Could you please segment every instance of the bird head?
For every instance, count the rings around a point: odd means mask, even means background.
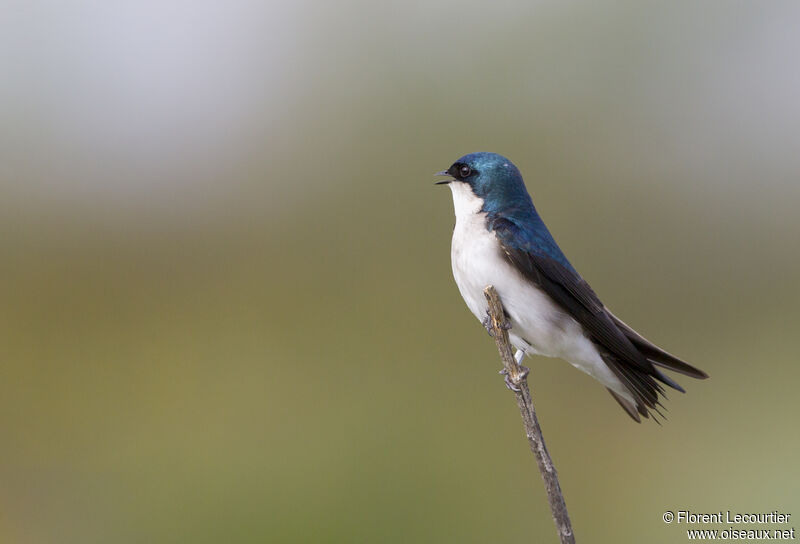
[[[473,194],[484,201],[483,211],[496,212],[510,207],[527,206],[532,205],[521,175],[517,168],[510,160],[496,153],[484,152],[479,152],[466,155],[460,158],[446,170],[436,174],[449,176],[453,178],[436,183],[441,184],[463,183],[469,186]]]

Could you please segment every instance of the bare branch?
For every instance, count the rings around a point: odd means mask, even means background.
[[[536,459],[545,487],[557,531],[562,544],[575,544],[575,539],[565,502],[558,479],[557,473],[544,441],[527,383],[527,371],[517,363],[513,355],[507,331],[508,327],[501,301],[494,287],[490,285],[483,290],[487,300],[493,335],[509,381],[519,390],[514,392],[523,421],[530,448]]]

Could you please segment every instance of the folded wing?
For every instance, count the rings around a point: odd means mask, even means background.
[[[683,392],[679,385],[660,371],[655,365],[701,379],[708,377],[705,373],[657,347],[612,314],[602,303],[586,281],[568,265],[538,250],[531,244],[520,243],[525,240],[513,222],[502,218],[496,218],[492,224],[506,258],[512,265],[547,294],[582,326],[598,347],[603,359],[631,393],[636,401],[635,410],[644,417],[649,417],[650,410],[658,412],[659,395],[665,393],[661,383]],[[612,392],[613,396],[634,419],[639,421],[638,416],[620,397]]]

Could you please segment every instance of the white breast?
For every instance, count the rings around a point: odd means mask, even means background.
[[[480,211],[484,201],[474,195],[468,183],[454,182],[449,184],[452,191],[456,217],[451,249],[451,258],[454,277],[460,292],[471,312],[481,321],[486,317],[487,304],[482,290],[488,285],[494,286],[511,321],[510,340],[515,347],[529,354],[537,354],[564,359],[627,398],[631,395],[601,358],[594,344],[585,334],[580,324],[562,310],[542,291],[525,278],[505,259],[496,236],[486,228],[486,214]]]

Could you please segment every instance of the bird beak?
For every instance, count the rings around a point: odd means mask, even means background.
[[[435,173],[435,175],[440,176],[450,176],[449,171],[445,170]],[[438,185],[444,184],[448,184],[452,181],[454,181],[451,179],[447,179],[449,180],[445,180],[436,182],[434,183]]]

